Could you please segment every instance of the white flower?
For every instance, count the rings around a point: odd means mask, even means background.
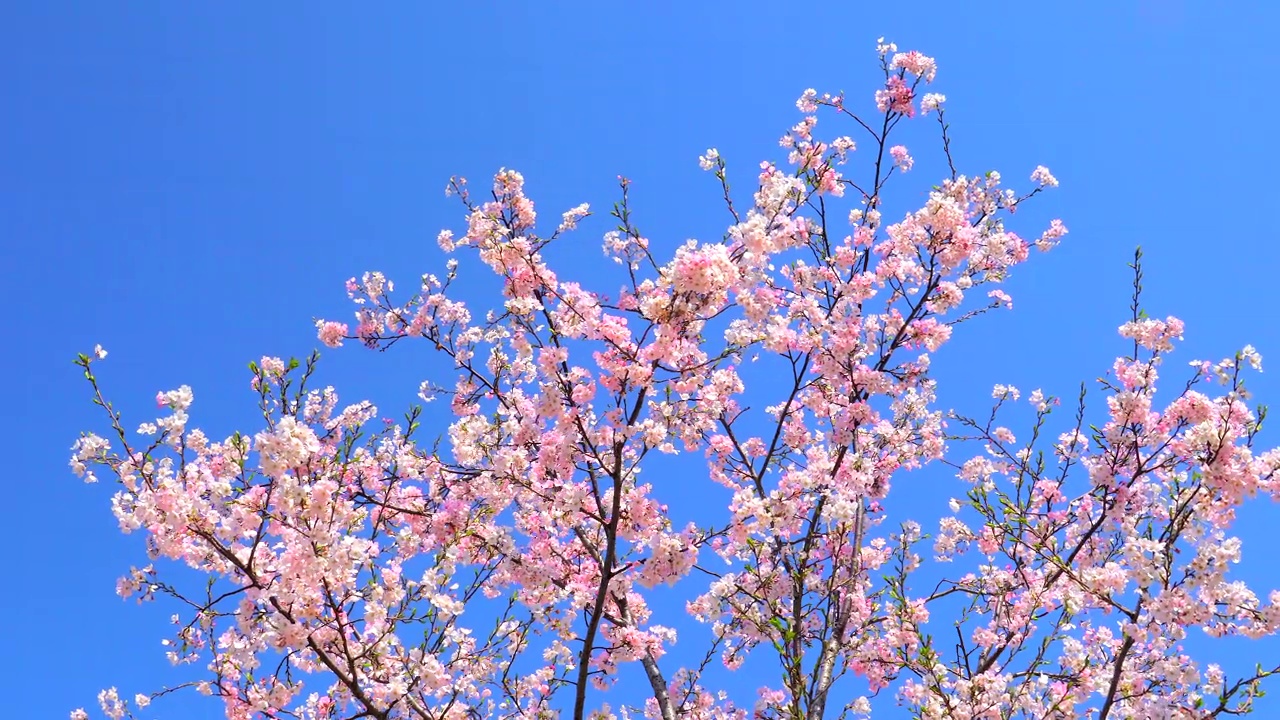
[[[701,169],[705,171],[713,170],[718,166],[719,154],[717,148],[709,148],[704,155],[699,157],[699,164]]]
[[[1059,185],[1058,181],[1052,174],[1047,167],[1041,165],[1034,170],[1031,176],[1031,180],[1038,183],[1042,186],[1051,187],[1055,187]]]
[[[946,96],[939,93],[926,93],[922,98],[920,107],[923,115],[927,115],[929,112],[941,109],[946,100]]]

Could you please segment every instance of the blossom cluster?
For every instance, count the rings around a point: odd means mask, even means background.
[[[564,277],[547,259],[547,246],[587,225],[588,205],[567,209],[545,236],[520,172],[502,169],[479,201],[461,178],[450,184],[466,210],[465,229],[441,231],[436,242],[451,256],[444,276],[425,274],[405,293],[380,271],[347,281],[355,321],[316,320],[317,340],[331,348],[353,339],[375,349],[417,340],[452,364],[453,377],[423,380],[421,398],[447,397],[448,426],[437,441],[417,438],[428,416],[418,407],[397,423],[366,401],[340,407],[335,389],[312,387],[315,362],[265,357],[250,367],[263,424],[218,440],[190,426],[195,394],[186,386],[156,395],[162,414],[131,433],[110,413],[111,434],[86,434],[74,445],[71,469],[91,481],[108,471],[120,484],[111,504],[122,531],[146,534],[148,563],[120,578],[121,596],[178,601],[168,659],[192,672],[191,688],[221,700],[227,717],[374,718],[576,717],[629,718],[866,717],[883,702],[902,702],[921,718],[1196,717],[1201,708],[1246,709],[1266,672],[1229,684],[1219,667],[1198,665],[1178,645],[1193,630],[1261,638],[1280,630],[1280,595],[1264,596],[1228,575],[1242,548],[1229,532],[1237,508],[1254,495],[1279,495],[1280,451],[1253,450],[1259,419],[1245,404],[1241,370],[1262,363],[1252,347],[1221,363],[1196,363],[1195,383],[1162,406],[1154,398],[1163,359],[1185,332],[1179,320],[1136,316],[1119,330],[1134,351],[1116,361],[1104,386],[1106,417],[1090,434],[1080,420],[1040,454],[1057,399],[997,385],[990,421],[943,413],[931,369],[966,320],[1013,304],[1002,281],[1067,234],[1058,219],[1033,235],[1010,227],[1016,209],[1059,181],[1042,165],[1021,194],[994,172],[946,177],[912,210],[890,215],[885,189],[917,164],[891,131],[904,119],[945,112],[943,94],[920,92],[938,77],[934,59],[879,42],[884,83],[865,99],[883,122],[865,123],[844,96],[806,91],[796,103],[804,117],[781,138],[787,161],[760,163],[749,207],[734,206],[725,158],[711,148],[698,161],[721,182],[733,220],[722,238],[665,248],[632,225],[626,180],[602,247],[621,267],[616,288]],[[932,537],[916,521],[888,522],[910,504],[910,473],[932,463],[956,467],[955,499]],[[745,698],[714,687],[713,659],[732,672],[764,654],[784,669]],[[463,272],[490,272],[502,285],[494,306],[474,310],[452,287]],[[647,685],[643,704],[604,703],[631,665]],[[98,699],[107,718],[133,717],[153,696],[124,700],[114,688]],[[819,112],[855,118],[866,138],[821,135]],[[684,592],[686,610],[707,633],[677,632],[669,592]],[[1016,406],[1035,415],[1034,432],[1018,433],[995,420]],[[915,581],[929,556],[958,573],[927,584]],[[169,575],[177,564],[208,581],[192,589]],[[862,174],[850,165],[866,149],[885,160]],[[79,359],[101,402],[94,372],[105,350]],[[1208,378],[1228,386],[1216,396],[1195,387]]]

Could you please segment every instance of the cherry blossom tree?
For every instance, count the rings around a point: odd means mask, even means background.
[[[1098,387],[1065,407],[1053,396],[997,385],[992,412],[977,417],[939,409],[930,366],[959,327],[1013,302],[1000,282],[1067,232],[1056,220],[1031,240],[1008,227],[1017,208],[1058,181],[1041,166],[1024,191],[1007,188],[1001,174],[963,175],[954,167],[943,95],[925,91],[936,76],[934,59],[880,42],[884,82],[865,114],[852,99],[807,90],[796,103],[803,117],[783,138],[788,164],[761,163],[750,207],[735,205],[727,161],[711,149],[699,161],[720,183],[732,223],[720,241],[690,241],[661,258],[635,222],[624,179],[603,248],[617,273],[603,290],[560,276],[545,257],[590,211],[574,207],[545,233],[519,173],[503,169],[478,198],[461,178],[449,185],[467,211],[466,230],[439,233],[439,246],[458,257],[402,294],[378,271],[348,283],[357,323],[317,321],[319,341],[332,348],[353,340],[383,350],[402,341],[424,343],[456,371],[422,383],[421,400],[446,399],[453,420],[436,440],[420,404],[391,424],[368,401],[341,406],[334,388],[316,386],[316,362],[265,358],[249,367],[261,421],[221,440],[191,426],[192,389],[160,392],[161,418],[128,426],[98,386],[102,348],[78,358],[111,430],[78,440],[71,465],[88,482],[108,474],[119,483],[111,505],[122,530],[145,536],[147,561],[119,580],[120,596],[165,600],[178,610],[167,654],[192,680],[128,699],[111,688],[98,699],[107,718],[129,717],[173,691],[214,696],[230,719],[650,718],[856,718],[885,713],[924,718],[1198,718],[1247,713],[1272,667],[1234,677],[1182,649],[1191,635],[1267,637],[1280,628],[1280,593],[1264,598],[1228,573],[1242,551],[1231,530],[1237,507],[1260,493],[1276,496],[1280,452],[1252,448],[1266,410],[1250,408],[1243,376],[1261,362],[1251,347],[1221,361],[1164,366],[1184,325],[1142,311],[1140,255],[1118,358]],[[888,216],[886,187],[914,165],[895,132],[906,121],[934,123],[949,173],[918,208]],[[924,465],[952,468],[950,513],[928,528],[909,520],[913,499],[894,485]],[[479,311],[459,298],[461,279],[486,267],[501,283],[501,299]],[[820,113],[854,134],[822,140],[816,131]],[[1175,392],[1156,401],[1160,370],[1171,373]],[[1028,430],[1015,436],[1005,418],[1025,416]],[[681,467],[679,476],[642,474],[653,467]]]

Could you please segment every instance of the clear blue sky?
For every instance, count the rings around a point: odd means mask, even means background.
[[[1272,301],[1280,259],[1274,218],[1279,5],[1261,0],[1227,3],[1121,0],[1060,3],[887,3],[834,2],[791,5],[739,1],[642,3],[625,12],[607,3],[407,3],[341,4],[8,2],[0,12],[0,272],[16,303],[0,360],[0,425],[11,447],[4,526],[9,558],[0,595],[0,692],[8,714],[57,719],[113,683],[130,696],[170,677],[158,643],[166,621],[164,609],[123,602],[114,595],[115,578],[142,556],[140,536],[119,536],[109,510],[109,485],[85,487],[67,471],[67,450],[81,429],[102,427],[70,358],[100,342],[112,353],[100,376],[132,425],[150,417],[155,392],[189,383],[196,392],[195,422],[218,433],[254,428],[245,363],[264,355],[305,355],[315,344],[312,317],[350,317],[342,281],[371,268],[407,282],[441,266],[434,235],[462,223],[460,207],[441,192],[453,173],[481,182],[502,165],[521,169],[545,217],[586,201],[602,211],[615,199],[615,175],[632,177],[640,227],[663,241],[719,237],[727,218],[696,156],[718,146],[745,188],[759,159],[784,159],[775,141],[799,117],[793,102],[804,88],[867,94],[875,83],[874,41],[881,35],[938,58],[962,173],[996,168],[1020,184],[1037,163],[1052,167],[1063,187],[1040,201],[1032,217],[1062,216],[1072,231],[1063,247],[1023,270],[1010,289],[1018,307],[963,331],[937,363],[950,398],[981,398],[996,381],[1070,394],[1079,381],[1102,373],[1123,346],[1113,332],[1127,311],[1127,262],[1136,243],[1147,250],[1148,308],[1188,321],[1184,358],[1221,358],[1251,341],[1274,369],[1252,383],[1261,400],[1280,401],[1280,334]],[[351,347],[326,353],[321,377],[351,400],[370,396],[392,415],[408,404],[423,373],[421,350],[376,355]],[[1280,509],[1264,503],[1245,515],[1246,559],[1265,588],[1280,584],[1268,536]],[[221,709],[184,700],[156,710],[156,717],[213,718]],[[598,236],[580,236],[586,258],[600,258]]]

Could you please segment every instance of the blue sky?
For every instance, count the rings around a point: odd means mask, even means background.
[[[868,95],[876,82],[874,43],[880,35],[938,58],[961,172],[997,170],[1020,184],[1038,163],[1050,166],[1063,184],[1031,210],[1027,231],[1057,215],[1072,229],[1064,246],[1029,266],[1010,284],[1017,308],[964,329],[937,365],[954,399],[981,399],[995,381],[1071,394],[1081,380],[1097,377],[1124,348],[1113,331],[1127,313],[1128,261],[1137,243],[1146,249],[1147,307],[1188,321],[1183,357],[1218,359],[1249,343],[1280,363],[1280,336],[1271,299],[1280,258],[1272,212],[1280,147],[1275,134],[1278,6],[1261,0],[1223,3],[1110,0],[1066,3],[913,3],[907,11],[884,4],[833,2],[784,6],[760,2],[645,3],[627,11],[605,3],[410,3],[306,5],[10,2],[0,14],[0,272],[17,305],[0,364],[0,427],[10,439],[12,499],[3,507],[10,562],[0,597],[0,692],[32,717],[62,717],[112,683],[131,695],[171,676],[159,648],[167,612],[118,600],[114,579],[141,557],[141,538],[119,536],[109,510],[109,486],[84,487],[66,469],[68,449],[80,430],[102,426],[70,358],[100,342],[112,353],[100,376],[132,425],[150,417],[155,392],[189,383],[196,391],[195,422],[219,434],[253,427],[245,364],[263,355],[305,355],[315,344],[312,317],[349,317],[343,280],[372,268],[407,281],[442,267],[434,235],[461,225],[461,209],[441,191],[454,173],[482,182],[501,166],[520,169],[545,217],[586,201],[604,211],[616,197],[615,175],[630,176],[641,228],[667,243],[720,237],[726,220],[713,179],[697,168],[697,155],[715,145],[746,188],[760,159],[785,159],[775,140],[799,118],[793,102],[806,87]],[[351,347],[325,353],[321,378],[350,400],[369,396],[394,415],[409,403],[426,366],[420,349],[379,356]],[[1280,509],[1261,503],[1244,516],[1248,576],[1268,588],[1280,584],[1266,531]],[[181,700],[156,710],[156,717],[217,718],[218,707]],[[581,234],[585,270],[600,264],[598,235]],[[1252,382],[1261,401],[1280,399],[1274,373]],[[933,180],[918,169],[897,190],[923,192]]]

